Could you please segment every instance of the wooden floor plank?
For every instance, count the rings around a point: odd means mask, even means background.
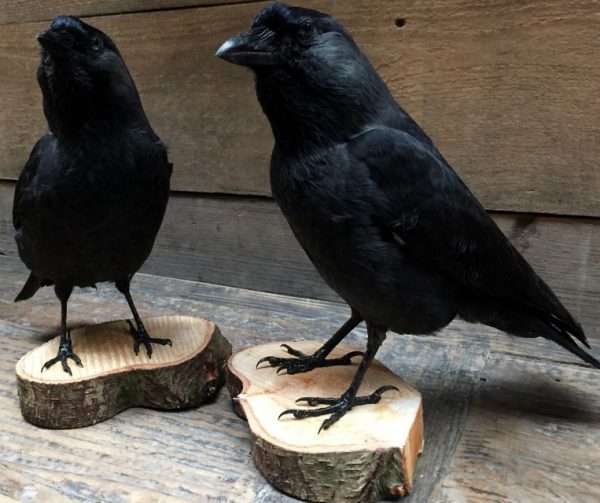
[[[140,312],[146,315],[178,314],[205,317],[217,321],[226,335],[229,330],[236,332],[240,325],[245,326],[242,334],[237,333],[233,339],[234,348],[261,343],[265,325],[270,332],[289,333],[289,339],[326,339],[348,318],[349,310],[346,305],[335,302],[302,298],[141,274],[137,274],[132,284],[132,294]],[[39,343],[57,334],[59,321],[59,305],[51,288],[42,288],[32,300],[15,304],[10,301],[26,276],[26,268],[15,257],[3,257],[0,261],[0,303],[0,319],[41,331]],[[450,326],[431,336],[408,336],[390,335],[384,347],[403,337],[414,337],[419,341],[431,339],[448,341],[453,344],[477,344],[484,339],[491,350],[559,362],[579,364],[581,360],[550,341],[539,339],[527,339],[511,336],[490,327],[455,320]],[[72,327],[130,316],[126,303],[111,284],[100,284],[97,289],[76,290],[69,301],[69,322]],[[351,343],[364,344],[365,331],[360,327],[351,334]],[[599,355],[600,345],[593,339],[592,353]]]
[[[598,372],[591,369],[532,360],[494,352],[488,360],[484,379],[479,386],[465,424],[465,428],[447,473],[436,490],[431,501],[448,502],[466,501],[478,503],[528,502],[532,501],[593,503],[600,500],[600,486],[596,477],[600,471],[600,395],[598,391]]]
[[[71,498],[79,489],[92,498],[113,500],[116,494],[128,501],[135,497],[157,499],[166,493],[185,500],[212,497],[221,501],[281,501],[281,496],[268,487],[251,462],[246,426],[233,412],[225,392],[216,402],[200,409],[169,414],[141,409],[130,410],[94,427],[66,432],[40,430],[23,422],[19,412],[14,379],[14,364],[21,355],[57,331],[57,304],[50,289],[45,289],[31,302],[0,305],[0,339],[4,350],[0,355],[0,410],[6,411],[0,426],[0,434],[8,447],[0,452],[0,463],[19,475],[17,488],[12,487],[10,494],[18,494],[27,485],[58,491]],[[223,332],[236,347],[279,339],[327,338],[349,313],[346,307],[336,303],[301,299],[141,275],[136,287],[139,308],[143,315],[179,312],[205,316],[217,320]],[[436,338],[397,337],[380,351],[379,358],[423,392],[428,447],[419,462],[427,476],[418,483],[414,501],[425,501],[440,473],[440,467],[448,463],[461,431],[461,423],[485,362],[487,341],[469,341],[469,358],[455,341]],[[74,296],[70,309],[72,325],[128,316],[126,306],[114,288],[103,284],[97,291],[86,291]],[[348,342],[362,348],[365,344],[365,329],[358,329],[349,337]],[[6,263],[11,262],[16,276],[24,271],[15,259],[5,258],[0,276],[9,280]],[[151,459],[143,473],[135,466],[138,459]],[[11,288],[11,281],[2,281],[0,289]]]
[[[233,413],[226,391],[215,402],[195,410],[167,413],[135,408],[93,427],[66,432],[41,430],[24,422],[19,414],[13,366],[22,354],[58,332],[58,304],[50,288],[42,290],[32,300],[18,304],[0,303],[0,408],[3,412],[0,424],[0,472],[8,473],[5,484],[0,483],[0,494],[15,498],[34,490],[40,497],[57,493],[68,499],[79,497],[115,501],[155,501],[213,499],[221,501],[264,502],[289,501],[274,490],[257,473],[248,454],[250,445],[245,423]],[[426,447],[416,466],[415,492],[407,502],[448,501],[457,494],[478,495],[477,490],[496,492],[506,499],[517,493],[502,493],[503,472],[479,480],[470,461],[470,446],[479,441],[496,451],[533,463],[505,433],[516,428],[535,438],[536,449],[556,453],[552,428],[538,432],[539,417],[566,417],[557,432],[565,448],[579,440],[593,451],[595,439],[588,431],[593,421],[588,413],[597,411],[599,395],[593,383],[597,373],[579,364],[550,342],[517,340],[512,348],[507,337],[492,329],[456,322],[436,336],[419,337],[390,334],[377,357],[423,393]],[[349,316],[346,306],[333,302],[311,300],[140,274],[133,283],[134,296],[142,315],[175,313],[202,316],[215,320],[236,348],[275,340],[325,339]],[[98,289],[75,292],[70,303],[70,326],[130,316],[125,303],[112,285],[102,285]],[[16,258],[0,258],[0,298],[4,299],[24,275],[24,268]],[[535,499],[550,489],[563,461],[557,456],[545,460],[545,476],[537,479]],[[584,497],[595,479],[594,460],[583,456],[580,461],[588,466],[577,477]],[[347,342],[363,349],[367,338],[363,327],[350,334]],[[515,476],[523,491],[532,480]],[[507,350],[523,348],[523,355],[507,354]],[[548,390],[542,398],[535,396],[534,390]],[[568,471],[575,470],[578,453]]]

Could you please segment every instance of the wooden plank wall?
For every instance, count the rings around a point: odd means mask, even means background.
[[[521,250],[592,334],[600,335],[600,177],[598,166],[600,155],[600,38],[598,32],[600,9],[594,0],[565,1],[557,0],[495,1],[460,0],[304,0],[301,4],[330,12],[346,24],[405,108],[424,126],[456,169]],[[268,161],[272,144],[271,132],[256,102],[251,73],[214,58],[214,50],[231,34],[243,30],[265,2],[210,0],[85,0],[6,1],[0,15],[0,253],[15,254],[9,211],[14,182],[36,138],[46,130],[35,74],[39,54],[34,35],[56,14],[74,14],[107,31],[119,46],[136,81],[152,125],[169,146],[175,166],[172,201],[156,247],[144,270],[151,273],[327,299],[334,298],[298,247],[269,194]]]

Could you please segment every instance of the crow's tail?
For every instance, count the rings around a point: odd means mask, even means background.
[[[600,361],[595,358],[579,346],[575,342],[570,333],[563,329],[561,329],[552,324],[549,330],[543,334],[544,337],[558,344],[594,367],[600,369]],[[576,334],[573,334],[588,347],[590,347],[585,340],[585,336],[583,339]]]
[[[43,284],[42,280],[38,277],[31,273],[23,288],[17,296],[14,301],[17,302],[31,298]]]
[[[560,303],[556,300],[553,311],[548,310],[544,312],[519,306],[494,303],[487,299],[474,296],[469,298],[459,309],[459,315],[467,321],[483,323],[497,328],[513,335],[530,338],[540,336],[552,341],[574,354],[590,365],[600,369],[600,361],[588,353],[577,344],[576,339],[583,345],[590,348],[582,328]]]

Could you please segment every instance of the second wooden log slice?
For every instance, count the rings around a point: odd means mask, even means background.
[[[252,437],[252,456],[260,471],[271,484],[285,493],[308,501],[369,501],[405,495],[412,489],[414,466],[423,446],[423,423],[420,393],[376,360],[369,368],[358,395],[370,394],[383,385],[395,385],[400,391],[387,391],[378,404],[355,407],[328,429],[318,434],[320,424],[327,416],[299,419],[288,416],[278,419],[279,414],[286,409],[304,407],[296,405],[295,400],[302,396],[338,397],[347,389],[357,369],[357,365],[317,368],[307,373],[291,375],[277,374],[275,368],[256,368],[257,361],[264,356],[290,357],[280,346],[280,342],[248,348],[233,355],[228,364],[227,384],[237,412],[248,421]],[[313,354],[321,345],[313,341],[288,343],[306,354]],[[340,344],[329,357],[338,357],[357,349]]]

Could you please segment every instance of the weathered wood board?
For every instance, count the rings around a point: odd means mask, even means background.
[[[0,14],[0,24],[31,22],[43,20],[49,20],[58,15],[71,15],[80,17],[96,15],[116,14],[197,6],[226,4],[250,2],[255,0],[4,0]]]
[[[435,336],[389,336],[377,355],[380,361],[422,391],[427,447],[417,463],[414,493],[404,501],[435,503],[456,501],[451,479],[441,484],[447,474],[475,487],[475,492],[465,488],[465,495],[493,489],[504,480],[504,471],[491,471],[481,478],[476,458],[480,444],[491,445],[502,463],[509,459],[511,473],[521,474],[514,480],[526,489],[536,484],[529,501],[543,503],[599,500],[600,490],[593,469],[568,470],[569,481],[562,479],[565,451],[571,458],[567,466],[575,466],[580,458],[585,464],[598,449],[587,441],[589,428],[600,428],[594,404],[598,401],[597,373],[583,367],[578,360],[548,341],[510,338],[484,326],[455,322]],[[13,367],[21,356],[57,332],[59,306],[51,289],[43,289],[30,301],[10,305],[27,272],[15,257],[0,257],[0,437],[0,493],[15,499],[44,503],[55,494],[65,501],[92,499],[107,501],[193,501],[213,499],[226,502],[289,502],[294,501],[272,489],[256,470],[251,459],[247,425],[233,413],[228,395],[222,392],[216,402],[194,410],[170,413],[134,408],[93,427],[64,432],[34,428],[20,416]],[[348,317],[348,308],[339,304],[157,277],[140,274],[133,281],[132,292],[142,316],[177,313],[216,320],[236,348],[284,339],[326,340]],[[70,326],[75,327],[116,317],[128,317],[127,305],[112,285],[100,285],[98,290],[75,291],[70,302]],[[507,431],[531,431],[537,438],[535,445],[544,464],[544,476],[533,480],[526,476],[531,467],[531,458],[522,458],[519,446],[511,442]],[[460,446],[464,431],[478,431],[480,420],[485,433],[473,450]],[[476,461],[463,474],[453,458],[456,452],[470,453]],[[366,344],[366,332],[359,326],[344,342],[360,348]],[[553,444],[567,437],[578,440],[556,456]],[[542,375],[541,391],[532,405],[527,403]],[[526,371],[513,372],[512,360],[520,368],[519,359],[526,361]],[[557,432],[543,417],[559,418]],[[490,382],[488,398],[482,401],[479,392]],[[559,422],[574,410],[568,403],[578,409],[572,421]],[[491,401],[502,405],[484,417]],[[552,383],[542,377],[546,373],[562,381]],[[493,381],[489,364],[499,368]],[[503,428],[492,428],[494,420],[501,419]],[[578,404],[565,401],[575,393]],[[495,392],[496,383],[502,383],[503,391]],[[557,483],[560,493],[551,492]]]
[[[488,503],[563,501],[583,503],[595,503],[600,496],[597,475],[600,471],[600,397],[598,393],[598,370],[574,365],[562,365],[541,360],[523,358],[508,354],[498,353],[491,356],[486,365],[485,374],[476,392],[473,404],[465,423],[465,428],[447,472],[434,493],[433,501]]]
[[[384,386],[396,387],[383,393],[378,403],[355,407],[327,430],[320,431],[319,427],[326,416],[299,419],[278,417],[287,409],[306,408],[305,402],[298,406],[297,399],[303,396],[314,397],[339,397],[346,391],[357,369],[357,365],[317,368],[308,373],[294,374],[277,374],[277,367],[256,367],[258,360],[266,356],[289,356],[281,347],[281,343],[268,343],[244,349],[233,355],[228,362],[227,386],[237,412],[248,421],[252,442],[252,457],[257,467],[270,483],[285,493],[307,501],[370,501],[404,496],[413,491],[413,476],[418,455],[423,449],[423,420],[421,397],[418,391],[377,361],[370,366],[360,387],[359,396],[369,395]],[[322,344],[316,341],[292,342],[295,349],[307,354],[314,354]],[[328,358],[338,358],[358,349],[340,343],[330,354]]]
[[[203,319],[186,316],[161,316],[144,319],[144,325],[153,338],[171,340],[171,345],[154,345],[152,358],[148,357],[142,345],[139,354],[134,354],[131,335],[126,320],[91,325],[72,330],[70,334],[74,353],[82,360],[82,366],[70,365],[71,374],[66,373],[58,362],[47,370],[42,369],[43,364],[56,356],[59,344],[59,336],[34,349],[21,358],[16,366],[16,371],[21,411],[25,419],[31,423],[45,428],[64,429],[89,426],[110,418],[124,410],[133,407],[146,407],[163,410],[174,410],[199,406],[214,397],[225,382],[225,367],[231,352],[231,345],[221,334],[216,325]]]
[[[570,1],[567,9],[561,0],[526,1],[518,3],[428,0],[419,2],[389,1],[305,1],[303,5],[328,10],[345,23],[405,108],[425,127],[442,151],[488,209],[568,215],[600,216],[600,181],[597,170],[600,104],[596,96],[600,78],[600,37],[596,36],[600,13],[594,0]],[[216,49],[229,35],[245,29],[264,2],[96,17],[89,21],[110,33],[120,47],[136,81],[152,125],[169,146],[174,166],[173,189],[185,191],[269,195],[268,164],[272,143],[271,132],[255,98],[251,72],[225,64],[213,56]],[[0,25],[0,106],[3,111],[0,123],[0,177],[15,179],[24,163],[36,138],[45,130],[40,95],[34,76],[39,54],[34,35],[45,23]],[[400,17],[406,21],[401,29],[395,25]]]
[[[225,197],[221,196],[192,197],[174,193],[151,256],[143,268],[145,272],[159,275],[329,300],[339,300],[335,293],[325,284],[297,243],[275,202],[261,198]],[[497,223],[583,325],[591,339],[600,341],[600,310],[592,308],[600,304],[600,220],[502,214],[492,214]],[[16,255],[11,218],[13,182],[0,182],[0,253]]]

